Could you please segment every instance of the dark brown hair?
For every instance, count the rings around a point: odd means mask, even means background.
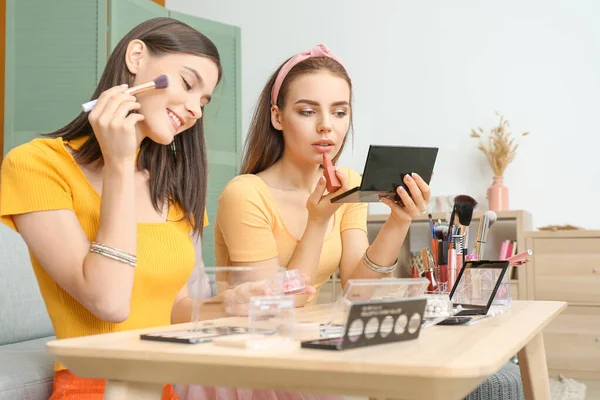
[[[138,168],[149,170],[149,184],[152,202],[158,212],[166,202],[171,202],[182,207],[188,220],[192,226],[195,234],[202,234],[207,188],[207,160],[203,122],[200,118],[192,127],[177,135],[171,145],[165,146],[146,138],[141,143],[138,159]],[[218,69],[218,79],[221,80],[222,70],[218,50],[211,40],[193,28],[177,20],[169,18],[154,18],[138,25],[122,38],[111,54],[92,98],[98,98],[102,92],[114,86],[125,83],[132,85],[134,77],[127,68],[125,62],[127,47],[131,41],[137,39],[143,41],[152,55],[157,56],[173,53],[182,53],[206,57],[214,61]],[[81,137],[89,138],[73,156],[79,164],[88,164],[102,158],[101,150],[88,119],[88,114],[82,112],[66,126],[46,135],[52,137],[62,137],[65,141]]]
[[[284,150],[284,141],[282,133],[273,126],[271,120],[271,92],[278,73],[285,63],[283,63],[272,75],[261,93],[251,121],[248,135],[245,141],[244,152],[240,174],[256,174],[270,167],[280,159]],[[352,83],[345,68],[331,57],[315,57],[306,59],[293,67],[283,81],[277,99],[277,105],[281,111],[285,106],[285,98],[290,85],[297,77],[307,74],[312,74],[322,71],[328,71],[333,75],[346,80],[350,89],[350,103],[352,103]],[[347,135],[339,151],[333,160],[334,165],[343,150]],[[353,126],[351,112],[349,132]]]

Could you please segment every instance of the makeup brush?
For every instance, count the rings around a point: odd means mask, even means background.
[[[433,254],[437,254],[437,239],[436,232],[437,226],[434,225],[431,214],[428,214],[430,228],[430,232],[431,236],[430,235],[431,249],[433,253]]]
[[[432,218],[432,214],[429,213],[428,216],[429,225],[430,229],[431,236],[432,238],[435,237],[434,223]]]
[[[452,229],[454,226],[455,217],[456,211],[456,204],[454,204],[452,210],[451,215],[450,213],[449,224],[449,228],[452,233]]]
[[[473,211],[478,204],[476,200],[470,196],[466,195],[459,195],[454,198],[454,205],[456,217],[454,223],[460,227],[460,235],[462,239],[463,255],[467,254],[468,242],[468,228],[471,223],[472,219]]]
[[[435,232],[434,237],[438,240],[443,240],[444,234],[445,231],[447,235],[447,233],[448,227],[444,225],[437,225],[436,227],[435,225],[434,232]]]
[[[466,195],[459,195],[454,198],[456,215],[460,224],[464,226],[469,226],[471,222],[472,218],[473,210],[478,204],[476,200],[470,196]]]
[[[484,256],[486,240],[490,229],[497,219],[497,214],[493,211],[490,210],[485,212],[480,218],[480,221],[477,234],[477,238],[475,244],[475,256],[477,260],[482,260]]]
[[[434,273],[433,266],[434,268],[434,262],[433,257],[430,252],[428,248],[422,248],[422,254],[425,272],[425,275],[430,282],[427,289],[429,292],[433,292],[437,289],[438,285],[435,278]]]
[[[168,76],[163,74],[159,76],[152,81],[132,87],[126,90],[125,94],[126,93],[134,95],[155,89],[163,89],[167,88],[169,83]],[[83,104],[82,105],[83,112],[90,112],[94,107],[96,105],[97,99],[89,101]]]

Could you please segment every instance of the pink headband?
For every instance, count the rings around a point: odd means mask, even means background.
[[[272,105],[276,105],[279,92],[282,84],[285,78],[292,68],[299,63],[311,57],[329,57],[341,64],[344,69],[346,68],[342,60],[330,51],[325,45],[320,44],[307,51],[303,52],[296,55],[289,60],[283,65],[278,74],[274,83],[271,94],[271,101]]]

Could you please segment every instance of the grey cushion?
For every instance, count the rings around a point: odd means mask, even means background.
[[[0,277],[0,322],[0,344],[13,343],[32,339],[45,337],[53,335],[53,329],[40,293],[30,261],[28,249],[20,235],[0,222]]]
[[[502,367],[498,372],[488,378],[474,391],[465,398],[465,400],[524,400],[524,396],[519,366],[509,362]]]
[[[49,337],[0,346],[0,400],[37,400],[48,399],[51,393],[54,374],[53,368],[54,360],[46,350],[45,345],[47,341],[54,339],[54,337]]]

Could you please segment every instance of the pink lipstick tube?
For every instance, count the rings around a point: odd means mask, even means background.
[[[509,266],[519,266],[524,264],[528,262],[530,256],[534,253],[529,249],[527,250],[519,253],[507,259],[508,262],[509,260]]]
[[[463,256],[462,254],[457,252],[455,257],[457,276],[459,274],[463,267]]]
[[[456,263],[457,255],[456,250],[451,247],[448,251],[448,282],[447,291],[450,292],[456,280],[458,272],[456,268],[457,267]]]
[[[323,161],[324,175],[326,179],[326,185],[328,193],[332,193],[340,189],[342,185],[336,174],[336,170],[332,163],[332,161],[328,154],[329,153],[323,153]]]

